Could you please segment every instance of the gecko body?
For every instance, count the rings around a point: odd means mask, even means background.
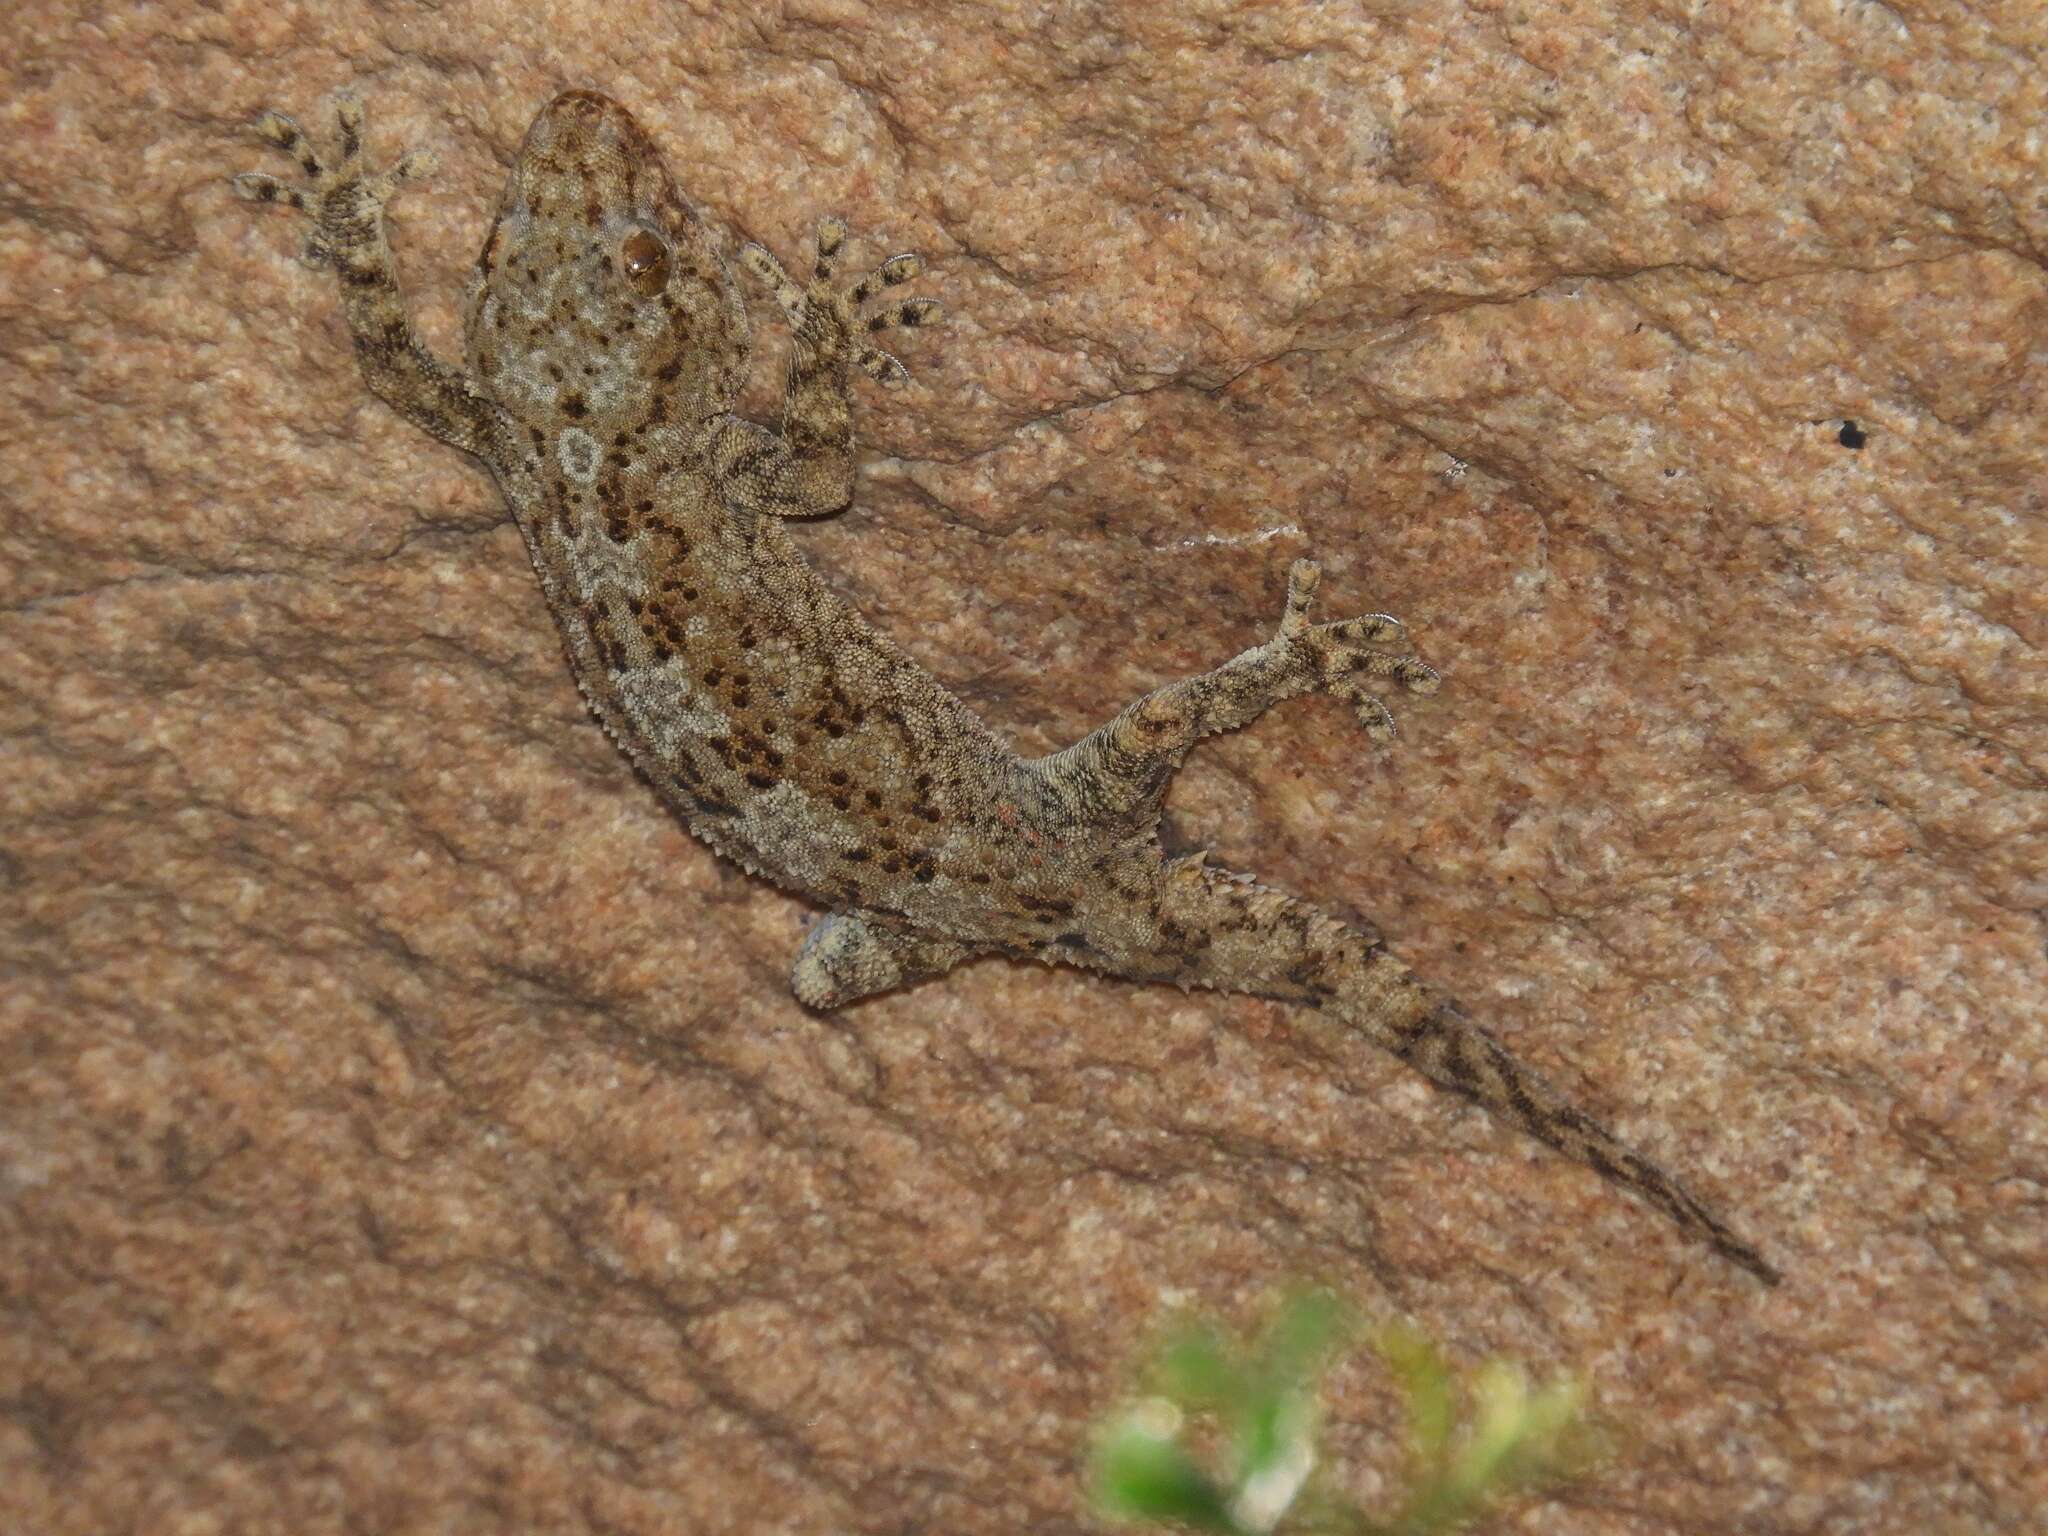
[[[295,207],[311,220],[308,255],[334,268],[365,382],[409,420],[488,465],[519,524],[578,683],[598,719],[690,829],[719,853],[829,909],[796,956],[791,985],[804,1004],[833,1009],[991,954],[1075,965],[1120,978],[1239,992],[1296,1003],[1360,1032],[1425,1075],[1649,1200],[1724,1256],[1771,1282],[1776,1271],[1673,1178],[1621,1143],[1419,980],[1371,928],[1192,858],[1166,855],[1156,833],[1167,784],[1193,744],[1311,690],[1343,698],[1376,740],[1392,733],[1374,684],[1431,692],[1437,681],[1386,614],[1312,623],[1317,567],[1297,560],[1273,635],[1210,672],[1160,687],[1063,752],[1025,760],[926,671],[834,595],[800,555],[785,522],[840,511],[853,495],[852,375],[898,378],[902,365],[867,339],[876,330],[927,325],[938,310],[929,299],[876,301],[922,270],[915,256],[896,256],[851,283],[837,277],[844,226],[824,223],[807,283],[797,284],[757,245],[739,263],[771,293],[793,329],[783,411],[774,432],[732,414],[751,356],[747,309],[717,246],[629,112],[599,93],[571,90],[547,105],[527,133],[470,284],[462,366],[437,359],[412,329],[383,228],[384,204],[427,163],[413,154],[378,175],[363,169],[361,107],[344,97],[329,152],[277,112],[258,120],[263,136],[298,160],[304,180],[237,176],[240,196]]]

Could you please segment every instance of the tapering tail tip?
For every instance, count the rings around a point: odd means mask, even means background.
[[[1393,1044],[1394,1053],[1434,1082],[1477,1101],[1503,1119],[1650,1202],[1720,1255],[1771,1287],[1781,1283],[1783,1275],[1676,1180],[1566,1100],[1552,1085],[1514,1059],[1500,1043],[1450,1004],[1438,1002]]]
[[[1723,1257],[1748,1271],[1767,1286],[1775,1287],[1782,1284],[1783,1273],[1771,1264],[1753,1247],[1723,1231],[1714,1235],[1711,1240],[1713,1248]]]

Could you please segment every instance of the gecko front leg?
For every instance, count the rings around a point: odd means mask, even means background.
[[[304,249],[309,264],[331,266],[339,279],[344,310],[364,379],[372,391],[406,418],[443,441],[489,460],[494,448],[494,409],[458,370],[439,359],[421,341],[411,323],[383,225],[384,207],[405,184],[423,179],[433,168],[430,153],[412,150],[383,172],[367,174],[361,162],[363,109],[353,94],[344,93],[336,100],[336,151],[323,155],[294,120],[281,112],[267,111],[256,120],[257,132],[298,161],[305,181],[297,185],[263,173],[243,173],[231,179],[236,195],[249,202],[283,204],[308,216],[313,225]]]
[[[862,338],[890,327],[919,328],[937,321],[942,310],[936,300],[908,298],[864,319],[863,310],[878,293],[916,278],[923,270],[922,259],[909,253],[892,257],[864,277],[842,288],[834,285],[835,265],[847,233],[843,221],[827,218],[819,228],[811,283],[801,288],[765,248],[751,243],[740,254],[741,267],[770,291],[792,324],[792,351],[786,375],[782,416],[775,434],[733,417],[720,427],[709,452],[714,474],[736,504],[781,517],[808,517],[839,511],[851,501],[854,477],[851,371],[855,366],[880,382],[895,383],[909,376],[900,361]]]

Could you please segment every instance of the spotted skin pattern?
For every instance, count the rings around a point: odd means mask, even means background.
[[[806,1005],[829,1010],[992,954],[1081,966],[1110,976],[1284,999],[1360,1032],[1423,1074],[1646,1199],[1726,1258],[1771,1283],[1777,1272],[1674,1179],[1619,1142],[1412,974],[1368,924],[1342,922],[1294,896],[1162,849],[1155,834],[1168,782],[1197,740],[1244,726],[1281,700],[1319,690],[1348,702],[1371,738],[1387,740],[1393,724],[1375,686],[1433,692],[1437,675],[1408,655],[1401,625],[1385,615],[1312,623],[1317,566],[1298,560],[1272,637],[1207,673],[1161,687],[1067,750],[1024,760],[934,678],[833,595],[800,555],[784,521],[838,512],[853,496],[852,374],[892,382],[904,368],[870,338],[935,320],[936,303],[888,296],[922,270],[916,256],[897,256],[848,283],[839,274],[845,226],[825,221],[804,283],[755,245],[738,262],[777,304],[793,333],[781,419],[772,432],[731,414],[751,357],[747,309],[717,246],[631,115],[599,93],[571,90],[552,101],[531,124],[470,283],[462,366],[437,359],[413,330],[382,225],[385,203],[429,167],[419,153],[378,174],[364,168],[362,108],[342,97],[333,142],[322,148],[285,115],[265,113],[257,131],[299,163],[300,180],[236,176],[239,196],[294,208],[311,223],[307,257],[332,268],[369,389],[409,420],[488,465],[518,521],[578,683],[603,726],[695,833],[724,856],[829,909],[796,956],[792,987]]]

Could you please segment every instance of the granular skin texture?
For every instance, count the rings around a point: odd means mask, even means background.
[[[847,230],[836,218],[821,224],[807,287],[756,244],[740,260],[784,310],[793,332],[780,423],[771,433],[732,414],[751,356],[747,313],[736,283],[646,135],[624,107],[595,91],[561,93],[530,126],[472,280],[461,369],[438,360],[413,329],[383,226],[384,203],[423,167],[417,153],[376,175],[364,167],[361,102],[342,97],[333,146],[323,155],[291,117],[266,112],[261,132],[300,164],[302,182],[245,172],[234,184],[248,201],[289,205],[311,221],[307,259],[334,270],[366,383],[406,419],[485,462],[513,510],[583,694],[614,740],[698,836],[743,867],[832,910],[802,944],[790,984],[805,1005],[827,1010],[937,977],[986,955],[1081,966],[1119,978],[1238,992],[1306,1005],[1530,1134],[1641,1194],[1737,1264],[1775,1285],[1778,1273],[1674,1179],[1611,1134],[1415,977],[1374,928],[1161,846],[1157,828],[1172,778],[1193,745],[1307,691],[1327,692],[1350,705],[1369,737],[1390,742],[1394,727],[1374,681],[1434,692],[1438,675],[1405,654],[1400,623],[1387,615],[1311,623],[1319,567],[1297,560],[1274,637],[1214,670],[1153,691],[1068,749],[1022,760],[941,683],[835,596],[803,558],[782,522],[843,511],[853,495],[852,373],[893,381],[906,370],[865,336],[930,323],[938,305],[910,298],[866,316],[874,299],[920,274],[917,257],[895,256],[851,284],[834,281]]]
[[[1501,1522],[1551,1532],[2034,1530],[2043,1504],[2048,908],[2043,197],[2039,7],[1450,7],[635,7],[74,7],[28,3],[0,30],[0,609],[0,1503],[33,1530],[1081,1531],[1084,1437],[1161,1307],[1189,1301],[1247,1321],[1273,1286],[1305,1274],[1477,1356],[1584,1374],[1620,1438],[1604,1468]],[[1249,868],[1353,934],[1375,931],[1499,1043],[1697,1193],[1786,1276],[1769,1290],[1591,1171],[1429,1083],[1326,1008],[993,955],[835,1009],[791,996],[792,955],[849,975],[834,919],[918,901],[916,775],[873,851],[869,908],[751,854],[783,788],[753,740],[692,761],[748,832],[718,859],[589,721],[499,485],[363,391],[337,275],[284,260],[310,226],[230,200],[231,172],[309,183],[244,136],[260,107],[291,106],[337,168],[330,90],[352,81],[374,108],[362,165],[431,143],[445,168],[396,202],[393,242],[419,344],[473,377],[462,290],[536,106],[568,88],[626,102],[742,296],[756,348],[727,414],[772,423],[800,318],[749,279],[748,238],[786,257],[803,308],[823,215],[848,223],[821,305],[907,247],[929,270],[871,295],[849,367],[860,430],[845,513],[765,517],[838,600],[1021,762],[1048,762],[1163,684],[1272,645],[1292,562],[1322,565],[1306,627],[1387,606],[1445,676],[1434,699],[1368,676],[1401,719],[1386,750],[1323,685],[1185,759],[1157,827],[1165,866]],[[1363,1361],[1331,1383],[1329,1467],[1373,1508],[1402,1473],[1395,1400]],[[813,440],[808,483],[751,465],[762,496],[829,500],[837,455]],[[668,634],[607,603],[597,628],[635,664]],[[916,370],[887,395],[865,381],[858,349],[888,346]],[[578,543],[596,592],[629,580],[598,533]],[[949,323],[899,340],[904,303],[929,294]]]

